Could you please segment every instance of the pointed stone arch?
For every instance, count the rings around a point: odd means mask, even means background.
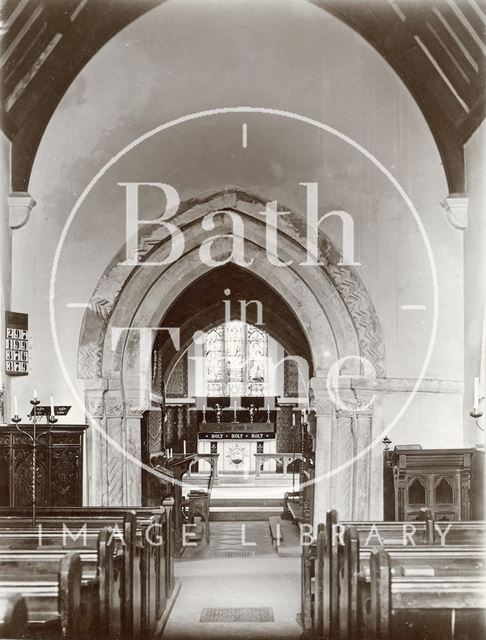
[[[139,245],[140,262],[136,265],[124,265],[125,251],[123,246],[100,278],[84,315],[78,348],[78,377],[86,381],[86,410],[99,421],[106,433],[135,459],[139,457],[141,408],[135,399],[140,366],[137,336],[127,331],[113,346],[113,328],[159,327],[161,320],[182,291],[211,269],[200,260],[198,248],[205,239],[218,235],[219,239],[213,248],[213,259],[222,261],[230,253],[232,226],[229,212],[237,212],[244,222],[245,258],[253,264],[244,267],[284,299],[295,315],[308,341],[314,374],[322,379],[336,359],[351,355],[365,357],[373,366],[377,377],[385,377],[385,350],[380,324],[370,296],[355,269],[349,266],[337,266],[342,255],[324,234],[320,233],[320,265],[311,267],[305,265],[305,225],[303,216],[291,215],[279,228],[279,254],[282,260],[292,260],[292,266],[282,268],[271,265],[265,253],[265,226],[262,214],[268,201],[233,188],[186,202],[181,206],[175,219],[185,238],[184,252],[176,262],[162,266],[155,265],[167,255],[170,238],[160,225],[141,226]],[[103,504],[134,504],[139,500],[140,470],[132,463],[127,463],[122,452],[111,450],[98,431],[93,430],[91,449],[95,464],[90,476],[97,479],[90,500]],[[216,227],[211,233],[202,229],[201,220],[209,213],[216,213]]]
[[[144,227],[139,239],[141,260],[141,266],[130,267],[122,264],[125,257],[124,246],[104,271],[92,295],[83,319],[78,350],[78,377],[85,380],[103,376],[103,356],[102,349],[107,329],[123,293],[131,282],[140,280],[139,274],[144,260],[156,261],[158,254],[163,253],[168,238],[159,225]],[[341,256],[329,238],[320,232],[320,258],[322,265],[319,269],[320,277],[330,283],[344,305],[347,315],[354,328],[359,346],[359,353],[373,364],[380,378],[385,374],[385,351],[381,327],[371,299],[356,270],[348,266],[338,266]],[[234,188],[185,202],[181,207],[177,218],[179,227],[194,238],[194,229],[206,214],[216,211],[234,210],[253,223],[253,227],[261,235],[263,228],[263,219],[259,212],[264,210],[266,201]],[[300,224],[296,222],[297,216],[291,216],[291,221],[286,221],[280,230],[287,243],[287,250],[302,261],[305,249],[305,229],[300,217]],[[168,274],[168,270],[152,269],[151,278]]]

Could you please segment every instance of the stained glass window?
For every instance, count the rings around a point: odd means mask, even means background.
[[[232,321],[221,325],[211,330],[206,334],[205,349],[206,390],[207,396],[264,396],[267,376],[268,337],[265,331],[240,321]]]

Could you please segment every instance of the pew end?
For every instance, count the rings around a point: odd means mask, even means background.
[[[27,630],[28,622],[28,612],[25,600],[21,593],[0,595],[0,638],[8,638],[15,639],[24,637]]]

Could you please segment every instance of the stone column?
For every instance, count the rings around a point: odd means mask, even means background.
[[[350,387],[340,391],[340,398],[345,408],[336,408],[329,399],[325,379],[313,378],[311,382],[311,403],[316,415],[315,460],[315,475],[314,524],[324,521],[326,512],[331,508],[337,510],[341,520],[355,520],[382,519],[383,488],[382,449],[379,444],[363,453],[371,444],[380,432],[380,404],[378,395],[370,407],[364,408],[373,399],[373,392],[366,388]]]
[[[371,498],[372,450],[363,453],[372,441],[372,410],[368,409],[364,411],[354,410],[336,410],[337,426],[337,448],[338,454],[335,460],[336,467],[343,465],[343,469],[336,474],[332,492],[333,502],[336,506],[341,519],[362,520],[367,520],[369,516]],[[378,469],[374,473],[379,473]]]
[[[124,506],[124,488],[126,473],[126,458],[124,452],[126,445],[126,437],[124,415],[125,406],[121,394],[120,385],[119,381],[110,380],[108,388],[105,394],[105,428],[108,438],[106,441],[106,460],[105,458],[107,483],[106,490],[106,498],[108,506]]]
[[[87,443],[88,479],[88,501],[89,505],[112,506],[120,506],[140,503],[140,498],[134,500],[140,491],[135,488],[139,472],[132,470],[136,463],[131,463],[129,471],[126,451],[140,459],[140,416],[137,411],[133,412],[128,401],[124,402],[119,380],[114,378],[89,381],[89,386],[85,391],[86,405],[94,421],[89,422]]]
[[[314,491],[314,512],[313,525],[317,524],[325,521],[326,512],[333,507],[331,500],[331,482],[329,477],[325,477],[332,467],[333,453],[332,449],[333,441],[333,418],[334,408],[328,397],[325,378],[312,378],[310,382],[310,403],[315,415],[315,440],[314,444],[315,460],[315,476],[316,480]]]
[[[86,380],[85,386],[85,404],[87,411],[88,430],[86,435],[85,468],[86,475],[84,496],[86,504],[93,506],[107,504],[104,489],[107,484],[105,459],[106,461],[106,441],[101,431],[105,429],[105,418],[104,395],[108,384],[106,378]]]
[[[126,455],[122,461],[124,469],[123,503],[127,506],[137,506],[142,504],[142,470],[140,466],[136,461],[141,461],[142,457],[141,446],[141,424],[144,412],[145,411],[132,408],[128,403],[126,406],[125,429],[125,451],[134,459],[130,459]]]

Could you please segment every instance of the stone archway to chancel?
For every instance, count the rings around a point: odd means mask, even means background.
[[[159,332],[154,347],[157,373],[154,388],[159,391],[162,379],[165,383],[168,418],[164,436],[165,444],[180,453],[185,445],[188,452],[215,453],[219,455],[219,474],[234,474],[252,479],[255,474],[255,453],[291,453],[292,404],[307,403],[309,379],[312,375],[312,355],[304,330],[287,302],[259,276],[230,262],[207,272],[181,292],[161,321],[161,327],[176,327],[180,333],[180,342],[178,350],[167,331]],[[214,413],[209,410],[207,422],[201,423],[203,405],[208,408],[205,381],[204,337],[210,330],[232,320],[243,321],[262,330],[273,340],[268,355],[268,365],[272,370],[267,378],[267,400],[264,406],[271,409],[273,422],[264,426],[266,434],[259,442],[256,436],[263,429],[260,419],[249,425],[249,414],[240,408],[238,412],[238,429],[234,423],[234,403],[223,412],[223,425],[215,424]],[[149,416],[144,442],[160,444],[162,438],[160,418]],[[275,412],[276,387],[280,389],[286,400],[279,403],[279,410]],[[234,464],[231,455],[239,452],[243,454],[243,459]],[[244,304],[242,316],[240,301]],[[221,432],[226,432],[221,440]]]
[[[135,459],[140,459],[140,421],[143,413],[137,403],[140,365],[149,368],[151,363],[139,363],[139,335],[125,331],[113,348],[113,331],[123,327],[158,327],[176,306],[177,298],[216,269],[201,262],[199,248],[205,239],[220,236],[213,244],[212,258],[221,263],[230,256],[234,231],[229,212],[236,211],[244,222],[245,265],[238,268],[265,284],[264,288],[282,300],[301,330],[292,347],[307,349],[313,375],[311,382],[311,400],[317,416],[316,441],[316,474],[325,473],[367,445],[380,432],[379,411],[360,416],[363,424],[356,430],[353,417],[330,406],[324,377],[333,363],[346,356],[363,356],[373,365],[377,377],[385,377],[385,356],[380,324],[367,290],[352,266],[338,266],[341,254],[322,232],[319,237],[320,266],[305,266],[305,229],[302,216],[292,215],[279,224],[279,258],[293,263],[286,267],[275,267],[268,259],[265,248],[266,230],[262,214],[266,201],[233,188],[181,205],[175,221],[184,234],[185,244],[183,254],[172,265],[155,265],[167,256],[170,237],[160,225],[142,226],[139,241],[140,264],[134,266],[122,265],[126,255],[124,246],[101,277],[84,316],[78,351],[78,377],[85,380],[87,410],[99,423],[105,432]],[[105,504],[135,504],[140,501],[141,469],[107,441],[96,429],[92,429],[90,447],[90,502]],[[381,505],[372,503],[380,500],[370,478],[381,478],[381,472],[370,473],[371,465],[382,464],[375,452],[362,457],[351,469],[317,485],[315,489],[316,514],[332,505],[348,518],[376,515]],[[218,212],[212,232],[202,230],[201,220],[207,213]],[[182,332],[182,346],[191,334],[191,319],[187,319]],[[359,364],[356,360],[348,371],[359,377]],[[353,398],[368,392],[365,384],[362,390],[353,389]],[[216,309],[209,309],[214,322],[218,321]],[[277,321],[272,326],[277,334]]]
[[[177,350],[168,332],[162,332],[157,336],[161,362],[164,363],[163,369],[164,381],[168,381],[173,368],[187,350],[199,332],[206,332],[228,320],[242,320],[255,325],[262,321],[261,328],[283,346],[286,352],[307,362],[310,376],[312,375],[313,361],[311,350],[304,330],[297,317],[287,302],[263,279],[256,274],[232,263],[228,263],[207,272],[182,291],[163,318],[160,324],[164,327],[178,327],[180,334],[180,344]],[[256,304],[249,302],[256,299],[261,305],[261,318]],[[248,303],[244,308],[242,318],[240,300]]]

